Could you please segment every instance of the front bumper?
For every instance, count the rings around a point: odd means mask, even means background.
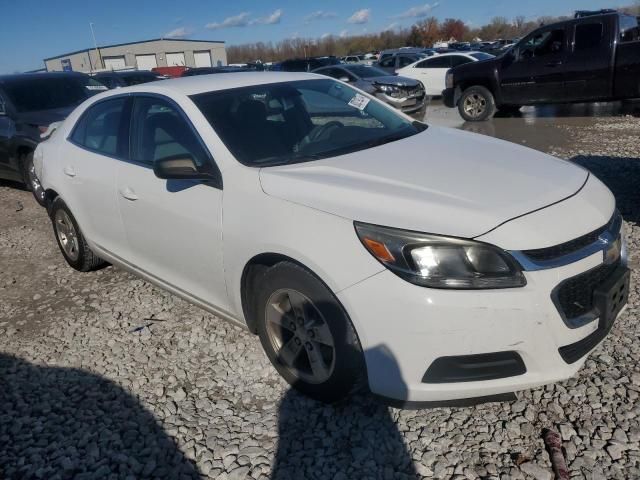
[[[384,271],[339,293],[338,297],[349,313],[358,333],[365,356],[370,389],[375,394],[401,402],[438,402],[499,395],[563,380],[576,374],[586,359],[586,354],[602,340],[608,331],[600,336],[598,318],[578,328],[568,328],[551,298],[554,288],[565,279],[578,275],[602,264],[604,255],[600,252],[560,268],[526,272],[527,287],[516,289],[472,291],[438,290],[419,287],[406,282],[389,271]],[[480,381],[425,383],[425,375],[430,366],[443,357],[484,355],[496,352],[514,352],[523,362],[527,371],[504,378],[497,378]],[[569,364],[560,354],[560,348],[584,342],[586,338],[597,339],[588,345],[583,356]]]
[[[459,87],[454,88],[449,88],[445,89],[442,93],[443,98],[443,102],[447,107],[452,108],[456,108],[458,104],[459,100],[461,96],[461,92]]]
[[[400,110],[405,113],[413,113],[419,111],[425,107],[427,96],[423,89],[422,94],[415,94],[407,96],[408,97],[398,98],[392,97],[381,92],[377,92],[375,96],[382,101]]]

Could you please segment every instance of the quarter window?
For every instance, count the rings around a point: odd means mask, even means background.
[[[198,166],[203,166],[209,163],[208,156],[202,144],[190,125],[174,106],[165,100],[153,97],[136,97],[132,113],[132,160],[150,165],[157,161],[173,157],[191,157]]]
[[[579,51],[592,49],[597,47],[602,43],[603,35],[603,23],[592,23],[590,24],[581,24],[576,26],[574,51]]]
[[[463,56],[453,56],[451,60],[452,60],[452,67],[454,67],[468,63],[472,62],[473,60],[467,57]]]
[[[629,15],[625,15],[620,17],[620,39],[623,43],[636,41],[640,40],[640,28],[637,18]]]
[[[125,108],[126,98],[120,98],[101,102],[88,109],[77,124],[71,137],[73,142],[95,152],[112,156],[121,156],[126,150],[127,141],[126,134],[126,129],[123,129],[123,115]]]

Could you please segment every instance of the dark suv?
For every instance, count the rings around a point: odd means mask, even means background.
[[[107,89],[104,85],[85,74],[73,72],[24,74],[0,76],[0,178],[22,182],[31,190],[39,201],[45,201],[39,183],[33,172],[33,151],[50,124],[62,120],[78,105],[91,96]]]
[[[341,61],[335,57],[311,57],[313,58],[299,59],[294,59],[286,60],[280,63],[279,68],[280,71],[291,72],[309,72],[318,68],[328,66],[341,64]]]

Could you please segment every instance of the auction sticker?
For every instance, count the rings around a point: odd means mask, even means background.
[[[361,111],[363,111],[367,106],[370,101],[368,98],[358,93],[348,102],[349,105]]]

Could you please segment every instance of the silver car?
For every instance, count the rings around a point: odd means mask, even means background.
[[[425,87],[420,81],[402,76],[390,75],[385,71],[373,66],[354,64],[344,64],[318,68],[312,72],[331,77],[348,83],[359,89],[364,91],[397,108],[405,113],[412,114],[420,113],[424,109],[426,98]]]

